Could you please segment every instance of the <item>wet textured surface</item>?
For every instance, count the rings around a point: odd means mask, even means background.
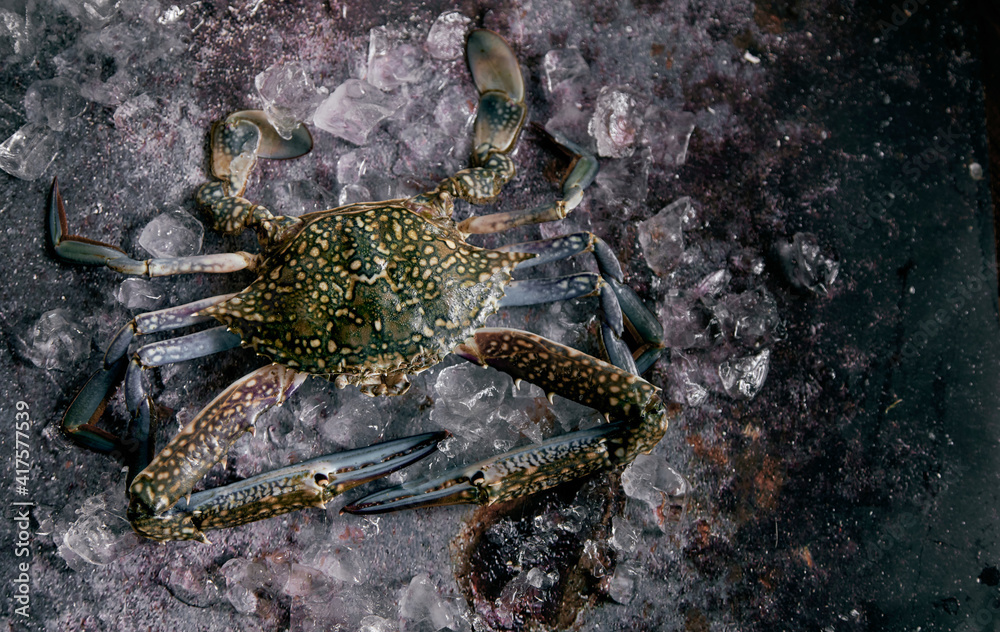
[[[177,3],[15,0],[0,7],[0,208],[6,282],[0,288],[5,354],[0,354],[0,447],[7,456],[4,542],[30,538],[30,556],[4,547],[0,621],[15,630],[496,630],[995,629],[1000,618],[997,539],[1000,342],[975,19],[952,3],[773,2],[479,3],[368,6],[337,3]],[[192,197],[207,175],[210,124],[236,110],[267,107],[278,118],[316,111],[314,152],[293,162],[261,161],[245,196],[277,213],[299,215],[347,202],[414,195],[468,164],[476,92],[460,54],[463,34],[478,25],[508,37],[523,69],[529,119],[598,153],[603,170],[566,221],[473,240],[486,247],[582,230],[599,233],[623,262],[627,281],[663,320],[670,351],[646,376],[684,410],[654,451],[623,471],[599,475],[492,510],[438,508],[367,519],[338,515],[339,503],[213,534],[212,545],[140,541],[127,525],[124,477],[112,459],[78,449],[59,432],[60,416],[131,312],[239,290],[249,276],[151,279],[138,286],[107,270],[65,266],[45,252],[43,214],[50,177],[59,175],[71,230],[145,258],[140,235],[156,217],[181,211],[208,225]],[[205,480],[207,488],[329,452],[425,431],[453,429],[438,455],[389,477],[394,484],[600,421],[591,411],[512,383],[496,371],[457,372],[452,361],[417,377],[405,396],[374,400],[312,380],[237,444]],[[227,385],[258,365],[253,353],[237,352],[152,371],[161,446]],[[566,161],[528,128],[513,158],[519,171],[496,205],[499,210],[530,208],[554,199]],[[595,353],[594,302],[583,300],[499,314],[490,325],[522,327]],[[27,405],[30,470],[21,490],[14,462],[17,401]],[[252,237],[224,237],[205,229],[201,253],[256,249]],[[20,561],[29,563],[30,619],[16,613]],[[545,275],[594,268],[580,257]],[[122,431],[122,404],[116,400],[107,428]],[[25,525],[13,501],[34,502]],[[186,237],[171,250],[198,247]]]

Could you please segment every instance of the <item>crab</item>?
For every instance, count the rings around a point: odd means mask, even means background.
[[[603,469],[625,464],[657,445],[677,409],[662,400],[660,390],[639,376],[662,351],[662,327],[623,280],[622,268],[608,244],[589,232],[489,249],[469,245],[468,236],[561,219],[580,203],[598,168],[596,158],[558,134],[553,139],[576,157],[557,199],[531,210],[473,216],[457,224],[452,218],[455,199],[481,204],[494,200],[516,171],[510,156],[526,119],[523,79],[514,54],[500,35],[476,29],[467,36],[466,57],[480,97],[474,129],[472,166],[440,182],[434,189],[411,198],[359,203],[295,217],[278,216],[242,197],[257,159],[292,159],[312,149],[312,135],[301,125],[288,139],[280,137],[261,111],[241,111],[216,124],[211,135],[211,164],[215,180],[202,186],[195,199],[227,235],[254,228],[261,254],[242,252],[139,261],[112,245],[69,234],[63,199],[54,180],[48,212],[48,242],[57,257],[69,263],[105,266],[120,273],[145,276],[252,271],[258,276],[245,290],[136,316],[119,331],[108,346],[103,367],[91,377],[64,414],[63,429],[78,444],[123,458],[128,466],[129,520],[136,532],[153,540],[208,540],[205,531],[235,526],[326,503],[340,493],[412,463],[432,452],[446,433],[427,433],[310,460],[214,489],[192,493],[193,488],[264,411],[285,401],[311,375],[375,396],[399,395],[409,388],[409,376],[433,367],[449,353],[501,371],[602,412],[609,423],[555,438],[369,495],[343,508],[359,514],[459,503],[491,504],[534,493]],[[155,456],[150,438],[151,399],[143,384],[143,370],[245,346],[273,361],[238,380],[208,404]],[[600,299],[605,361],[526,331],[483,327],[497,309],[592,295]],[[599,270],[557,278],[512,280],[513,271],[583,253],[592,252]],[[127,438],[116,437],[96,424],[121,381],[131,421]],[[185,328],[214,320],[214,327],[129,350],[137,336]],[[635,349],[622,340],[627,329]]]

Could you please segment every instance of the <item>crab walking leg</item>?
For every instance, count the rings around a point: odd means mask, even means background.
[[[255,267],[258,255],[244,252],[226,253],[176,258],[156,258],[142,261],[132,259],[118,247],[84,237],[68,234],[68,227],[63,200],[59,191],[57,180],[54,178],[50,196],[49,210],[47,216],[47,241],[59,259],[69,263],[89,265],[102,265],[124,274],[152,277],[199,273],[228,273]]]
[[[130,432],[130,443],[138,448],[128,461],[130,478],[149,464],[153,448],[150,431],[152,401],[143,386],[142,371],[148,368],[190,360],[229,350],[240,346],[241,340],[239,336],[227,330],[226,326],[219,326],[172,339],[157,342],[142,346],[135,354],[129,364],[125,374],[125,395],[126,407],[131,415]]]
[[[623,329],[623,316],[617,299],[606,282],[597,273],[585,272],[559,277],[514,281],[506,287],[504,296],[499,303],[499,307],[509,307],[535,305],[550,302],[588,296],[599,295],[605,320],[619,337]]]
[[[447,432],[434,432],[386,442],[337,454],[328,455],[259,475],[226,486],[192,494],[188,500],[182,499],[171,509],[159,515],[137,517],[144,528],[143,535],[160,539],[197,539],[207,543],[203,531],[227,528],[261,520],[309,507],[322,507],[333,498],[352,488],[388,474],[423,458],[435,450],[438,442],[447,436]]]
[[[105,353],[105,367],[109,366],[125,355],[135,336],[174,330],[215,320],[213,316],[201,314],[203,309],[225,301],[236,295],[232,294],[218,295],[175,307],[140,314],[121,328],[108,346]]]
[[[407,508],[464,503],[491,504],[531,494],[586,475],[602,468],[615,467],[629,463],[639,454],[650,451],[662,437],[670,420],[677,414],[679,406],[664,406],[658,389],[641,378],[583,353],[527,332],[503,329],[481,329],[457,350],[458,354],[471,361],[492,366],[508,373],[517,380],[524,380],[600,411],[616,422],[596,428],[567,434],[536,445],[509,452],[468,466],[460,467],[428,480],[411,482],[366,497],[346,507],[345,511],[353,513],[377,513]]]
[[[613,364],[629,371],[641,374],[653,364],[663,351],[663,326],[633,290],[623,283],[623,274],[620,263],[612,250],[603,240],[589,232],[581,232],[537,241],[512,244],[498,249],[503,251],[529,253],[537,256],[519,263],[518,269],[531,267],[567,258],[583,252],[592,252],[602,278],[608,283],[602,289],[602,304],[606,314],[620,310],[625,316],[624,322],[639,345],[635,362],[628,360],[633,354],[621,340],[622,327],[610,318],[605,319],[610,328],[604,332],[604,343]],[[614,294],[607,298],[603,293]],[[609,331],[615,335],[609,337]],[[611,306],[612,301],[618,305]]]
[[[144,346],[128,362],[125,356],[134,331],[127,325],[114,339],[106,354],[104,367],[93,374],[67,409],[62,420],[62,428],[73,440],[86,447],[102,453],[125,458],[132,472],[136,472],[147,464],[150,457],[148,444],[150,406],[141,378],[141,369],[209,355],[239,346],[239,337],[219,327],[181,337]],[[132,417],[131,438],[125,442],[96,426],[115,388],[124,378],[126,405]],[[188,313],[191,306],[224,298],[214,297],[181,307],[139,316],[134,322],[158,322],[162,324],[172,320],[178,328],[201,318]],[[173,328],[166,325],[163,330]]]

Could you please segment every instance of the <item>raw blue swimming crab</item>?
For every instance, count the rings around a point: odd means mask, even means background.
[[[63,202],[55,182],[50,203],[48,239],[58,257],[68,262],[106,266],[121,273],[154,276],[251,270],[258,278],[243,291],[136,316],[110,343],[103,366],[84,387],[64,415],[63,427],[73,439],[96,450],[122,455],[129,468],[129,518],[137,533],[156,540],[207,539],[204,531],[237,525],[324,503],[345,490],[409,464],[432,452],[444,433],[429,433],[306,461],[222,487],[192,494],[193,487],[265,410],[286,400],[310,374],[326,378],[341,388],[352,384],[368,395],[397,395],[409,388],[408,376],[432,367],[450,352],[596,409],[613,423],[563,436],[365,497],[344,509],[353,513],[374,513],[404,508],[461,503],[488,504],[530,494],[602,469],[627,463],[659,442],[675,409],[664,406],[659,390],[638,376],[661,353],[662,328],[633,292],[622,285],[622,269],[609,247],[592,233],[581,233],[489,250],[466,244],[468,235],[496,232],[524,224],[559,220],[578,205],[597,171],[596,159],[563,138],[556,139],[578,157],[562,187],[562,198],[533,210],[476,216],[456,224],[452,219],[455,198],[478,204],[494,200],[516,171],[510,157],[526,117],[523,80],[515,56],[500,35],[477,29],[467,37],[467,60],[480,97],[474,132],[473,166],[445,179],[433,190],[408,199],[360,203],[296,217],[277,216],[242,197],[257,158],[294,158],[311,150],[312,136],[302,126],[287,140],[280,138],[260,111],[237,112],[214,127],[211,140],[214,181],[203,186],[196,197],[222,231],[234,234],[253,227],[260,243],[261,255],[244,252],[136,261],[114,246],[68,234]],[[149,436],[151,400],[143,388],[142,370],[239,347],[249,347],[274,361],[238,381],[216,397],[154,457]],[[607,362],[524,331],[481,327],[499,307],[535,304],[587,295],[600,296]],[[513,282],[511,271],[587,252],[593,252],[600,272]],[[120,439],[96,426],[110,394],[122,378],[131,422],[129,439]],[[136,335],[172,330],[216,320],[219,326],[127,351]],[[626,326],[640,343],[634,353],[621,339]]]

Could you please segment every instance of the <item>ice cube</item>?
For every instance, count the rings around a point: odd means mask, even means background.
[[[370,84],[382,90],[390,91],[405,84],[414,84],[422,81],[428,76],[429,71],[424,62],[424,53],[422,49],[408,42],[409,34],[403,31],[394,30],[391,26],[380,26],[370,30],[369,52],[366,79]]]
[[[92,27],[105,23],[111,20],[118,11],[120,0],[86,0],[82,3],[85,18],[90,22]]]
[[[760,391],[767,377],[769,367],[770,349],[765,349],[757,354],[723,362],[719,365],[719,376],[726,391],[731,396],[738,399],[752,399]]]
[[[264,105],[264,112],[281,137],[288,139],[300,124],[311,119],[313,113],[326,96],[326,89],[316,89],[304,64],[297,62],[290,62],[270,66],[255,77],[255,85]]]
[[[682,197],[659,211],[656,215],[638,224],[638,238],[648,266],[659,275],[666,275],[677,266],[684,252],[685,244],[683,230],[686,218],[691,212],[690,198]]]
[[[709,329],[709,317],[698,301],[690,293],[674,289],[670,289],[659,306],[659,320],[663,324],[666,346],[673,349],[709,348],[712,341]]]
[[[293,563],[289,566],[287,579],[282,589],[285,594],[294,598],[308,597],[315,594],[321,594],[330,589],[330,582],[320,570],[297,563]]]
[[[342,185],[354,184],[358,183],[365,174],[368,159],[366,153],[362,150],[358,149],[345,153],[338,159],[337,166],[337,181]]]
[[[183,211],[176,210],[160,214],[147,224],[142,231],[139,238],[140,246],[155,257],[160,258],[195,256],[201,249],[204,232],[204,228],[200,221]]]
[[[432,58],[442,60],[457,59],[463,56],[466,36],[472,23],[471,19],[461,13],[452,11],[440,14],[431,27],[426,40],[425,47],[427,52]]]
[[[81,115],[87,107],[87,102],[79,95],[79,88],[76,83],[65,77],[57,77],[52,79],[34,82],[28,89],[24,98],[24,104],[27,117],[29,121],[46,125],[49,129],[59,132],[65,131],[69,121]]]
[[[20,128],[0,145],[0,168],[11,175],[24,180],[33,180],[38,179],[56,157],[59,147],[59,139],[56,133],[39,123],[29,122]]]
[[[511,382],[509,377],[496,371],[469,364],[460,364],[443,369],[439,374],[436,381],[437,398],[430,417],[433,422],[461,437],[472,440],[488,437],[501,439],[506,425],[495,422],[495,415],[500,408]]]
[[[35,22],[28,11],[12,11],[8,7],[0,8],[0,57],[10,64],[20,59],[29,58],[34,52],[39,38],[33,37]]]
[[[608,590],[609,596],[617,602],[626,605],[630,603],[635,595],[637,579],[637,573],[636,569],[629,565],[621,564],[616,569],[614,574],[608,582]]]
[[[549,50],[544,56],[543,65],[545,73],[547,90],[551,93],[563,82],[582,78],[589,74],[589,67],[578,48],[574,47]]]
[[[605,162],[595,179],[592,191],[593,199],[601,203],[609,213],[621,219],[627,219],[635,212],[644,207],[649,187],[648,183],[651,164],[651,154],[649,148],[644,148],[629,157],[618,160]]]
[[[550,588],[557,584],[560,578],[558,571],[545,572],[541,567],[534,567],[527,572],[526,579],[527,583],[536,589],[545,590]]]
[[[106,510],[104,495],[99,495],[87,499],[77,513],[80,517],[70,525],[63,538],[63,544],[67,549],[92,565],[103,566],[121,558],[137,547],[139,540],[127,520],[111,512]]]
[[[610,540],[611,546],[620,552],[627,553],[635,552],[637,546],[639,535],[637,528],[621,516],[614,516],[612,522],[612,536]]]
[[[659,524],[667,506],[688,494],[690,489],[688,482],[682,476],[669,466],[663,458],[652,454],[641,454],[622,472],[622,486],[627,496],[647,504]]]
[[[349,79],[336,88],[334,92],[320,105],[314,115],[314,122],[316,126],[357,145],[364,145],[370,133],[379,122],[392,115],[402,106],[404,101],[400,96],[386,93],[364,81],[356,79]]]
[[[367,615],[360,622],[361,626],[358,632],[397,632],[399,628],[395,622],[375,615]]]
[[[439,128],[421,123],[414,123],[403,129],[399,134],[399,140],[407,150],[404,160],[406,167],[404,173],[416,173],[421,172],[441,163],[445,160],[452,145],[452,139]]]
[[[167,565],[162,567],[156,578],[167,588],[173,596],[194,607],[207,607],[217,602],[220,596],[219,588],[204,566],[190,564],[185,558],[175,558]]]
[[[309,565],[319,570],[329,577],[347,584],[361,584],[365,582],[371,570],[363,554],[356,549],[335,545],[325,541],[320,541],[303,556],[303,561],[308,561]]]
[[[684,164],[686,159],[689,141],[696,124],[696,115],[690,112],[665,110],[657,107],[651,107],[644,112],[643,144],[651,148],[653,160],[658,164],[678,166]]]
[[[125,102],[136,93],[139,87],[139,82],[133,74],[125,69],[120,69],[104,82],[97,78],[91,78],[82,82],[80,88],[80,94],[88,100],[96,102],[106,106],[117,106]]]
[[[91,348],[91,336],[88,329],[74,321],[68,311],[61,309],[44,312],[22,337],[16,337],[15,345],[20,354],[40,369],[65,371],[71,369],[78,363],[89,357]]]
[[[145,311],[155,310],[163,305],[166,299],[164,290],[152,282],[143,279],[131,278],[123,281],[119,287],[116,297],[119,302],[130,310]]]
[[[717,297],[725,290],[732,278],[732,274],[725,269],[721,269],[705,276],[696,286],[694,291],[697,296]]]
[[[597,140],[598,156],[616,158],[621,158],[633,155],[642,125],[642,119],[634,98],[624,91],[605,86],[601,90],[596,103],[595,110],[588,127],[589,134]]]
[[[343,206],[360,202],[371,201],[372,195],[366,187],[355,184],[350,184],[341,188],[338,198],[338,205]]]
[[[796,288],[825,293],[835,281],[839,271],[839,263],[821,253],[817,237],[810,233],[796,233],[790,242],[782,240],[777,245],[777,250],[786,278]]]
[[[737,294],[729,294],[716,301],[712,301],[706,298],[702,302],[708,305],[712,315],[712,323],[723,340],[739,341],[747,347],[756,348],[769,343],[779,336],[783,327],[775,297],[762,287]]]
[[[413,577],[403,595],[399,605],[399,616],[408,622],[419,623],[423,621],[430,623],[430,630],[441,630],[447,628],[453,630],[459,630],[463,622],[454,605],[440,595],[437,588],[427,574],[422,573]]]
[[[434,111],[434,119],[438,126],[447,134],[451,136],[453,141],[461,142],[460,137],[470,136],[469,132],[471,128],[478,100],[471,85],[451,85],[444,90],[439,99]]]
[[[225,593],[226,598],[237,612],[247,615],[254,614],[256,611],[258,600],[255,592],[240,584],[236,584],[228,587]]]

